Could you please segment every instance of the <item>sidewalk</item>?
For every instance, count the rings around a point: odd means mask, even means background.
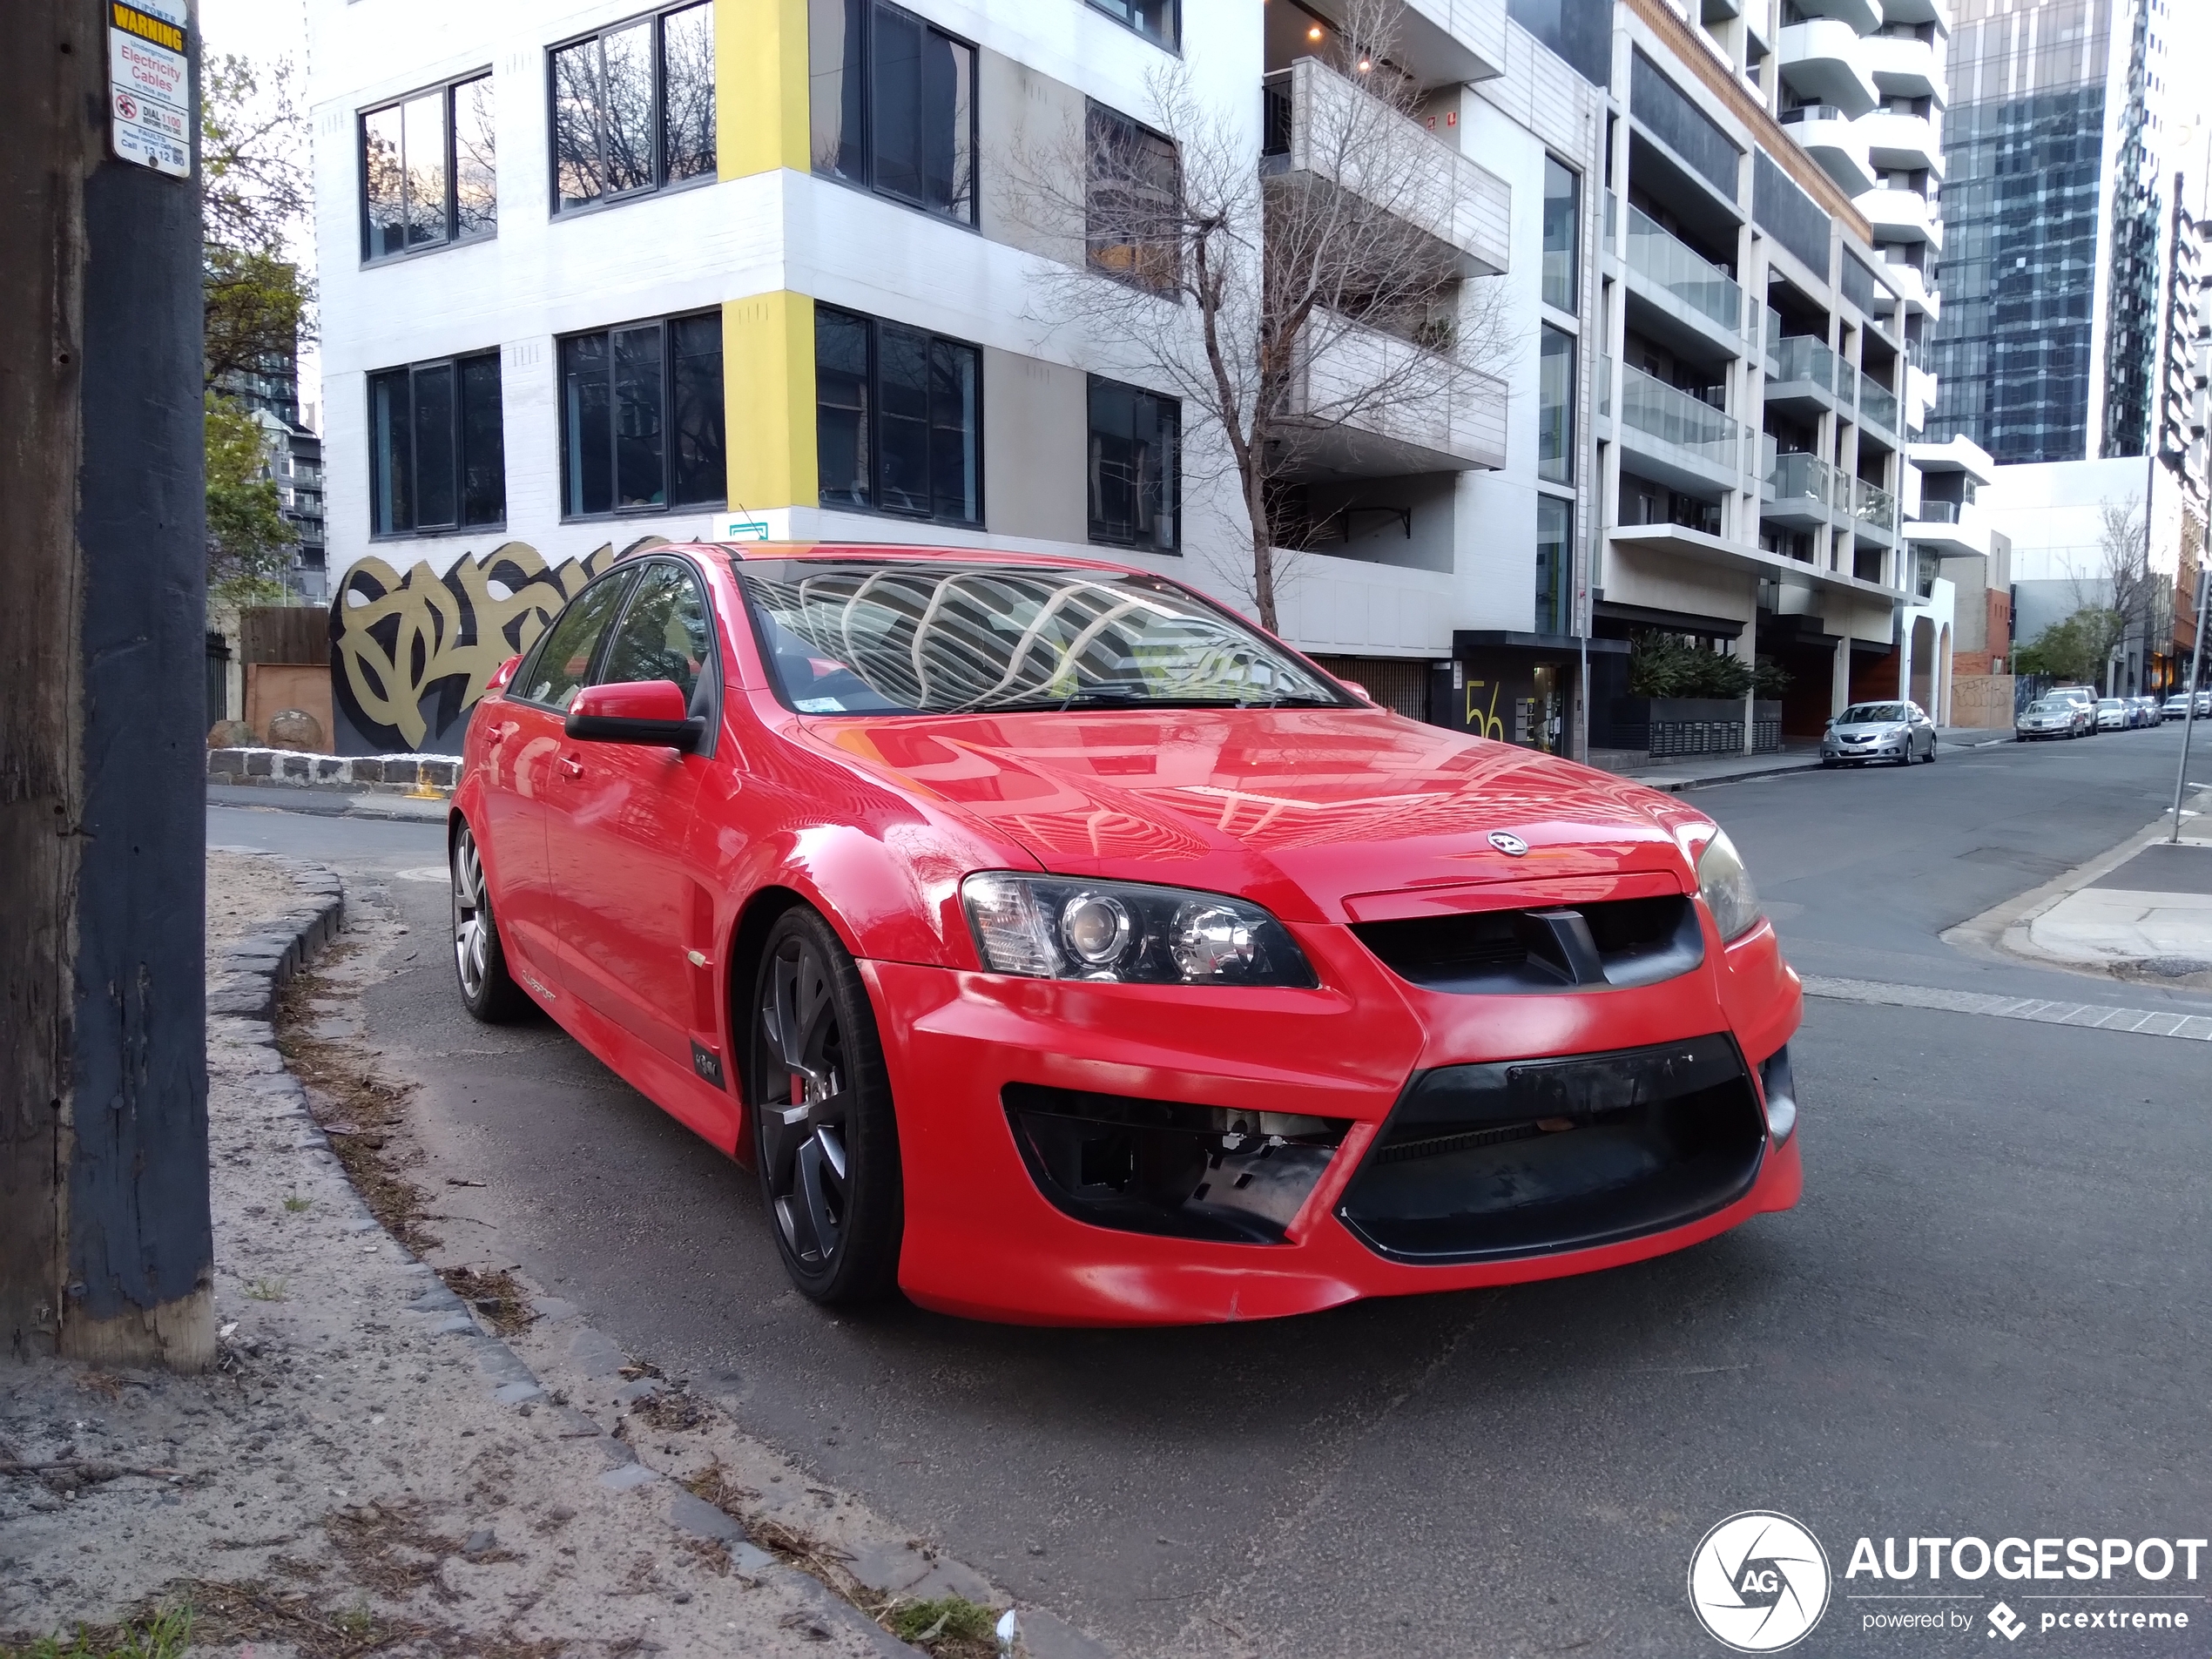
[[[191,1650],[330,1656],[403,1649],[412,1654],[914,1656],[917,1651],[795,1565],[798,1547],[732,1517],[751,1492],[678,1483],[642,1460],[640,1411],[681,1384],[660,1380],[573,1317],[543,1319],[564,1351],[590,1346],[590,1364],[533,1367],[502,1336],[533,1318],[503,1273],[435,1271],[368,1212],[333,1148],[337,1137],[376,1138],[398,1098],[361,1073],[315,1081],[314,1105],[278,1049],[277,989],[341,924],[345,907],[335,876],[261,855],[216,852],[209,855],[209,1137],[219,1359],[205,1376],[102,1371],[54,1359],[13,1367],[0,1406],[0,1653],[91,1624],[98,1650],[142,1651],[108,1627],[191,1609]],[[349,954],[344,945],[287,1000],[287,1049],[347,1019],[348,999],[334,994]],[[351,1087],[340,1123],[332,1120],[330,1091]],[[797,1469],[765,1476],[800,1486]]]
[[[2134,976],[2179,979],[2212,972],[2212,840],[2189,839],[2173,845],[2155,840],[2026,921],[2027,943],[2041,955]]]

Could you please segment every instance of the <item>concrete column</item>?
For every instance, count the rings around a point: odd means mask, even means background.
[[[1847,632],[1834,648],[1831,675],[1831,716],[1840,715],[1850,701],[1850,639]],[[1843,625],[1848,630],[1849,624],[1847,620]]]
[[[1738,643],[1738,655],[1748,667],[1756,668],[1757,622],[1756,584],[1753,589],[1754,603],[1750,617]],[[1754,718],[1757,691],[1754,685],[1745,692],[1743,716],[1743,753],[1755,753],[1756,745]]]

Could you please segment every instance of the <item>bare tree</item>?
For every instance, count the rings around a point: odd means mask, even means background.
[[[2112,659],[2131,636],[2142,641],[2146,650],[2170,624],[2161,622],[2170,602],[2170,583],[2151,569],[2142,502],[2132,495],[2117,503],[2107,498],[2100,503],[2099,537],[2094,576],[2072,577],[2077,621],[2087,649],[2095,661],[2101,689],[2111,695],[2119,691]]]
[[[1017,152],[1002,206],[1009,218],[1065,252],[1036,283],[1044,322],[1079,332],[1098,367],[1173,394],[1221,439],[1221,471],[1233,481],[1251,534],[1250,566],[1224,572],[1272,631],[1286,574],[1283,560],[1312,536],[1285,488],[1312,475],[1323,459],[1406,442],[1428,448],[1484,395],[1478,381],[1507,351],[1505,305],[1496,283],[1473,280],[1451,228],[1470,222],[1469,165],[1420,124],[1420,87],[1395,64],[1398,0],[1348,0],[1340,26],[1322,33],[1313,60],[1268,78],[1264,138],[1256,154],[1247,112],[1207,106],[1184,63],[1154,72],[1144,126],[1091,105],[1077,130],[1029,136]]]

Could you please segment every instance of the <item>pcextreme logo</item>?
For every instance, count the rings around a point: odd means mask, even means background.
[[[1830,1600],[1831,1573],[1824,1550],[1811,1531],[1791,1518],[1777,1513],[1754,1510],[1730,1516],[1708,1531],[1692,1555],[1688,1589],[1693,1611],[1708,1633],[1723,1644],[1739,1652],[1763,1654],[1780,1651],[1801,1641],[1818,1622]]]

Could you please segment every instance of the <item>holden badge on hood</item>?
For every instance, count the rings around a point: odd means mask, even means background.
[[[1509,832],[1499,830],[1491,832],[1487,838],[1489,844],[1497,850],[1509,856],[1517,858],[1524,856],[1528,850],[1527,842],[1521,838]]]

